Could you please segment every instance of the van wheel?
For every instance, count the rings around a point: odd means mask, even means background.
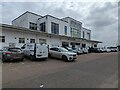
[[[68,61],[67,57],[63,55],[62,57],[62,61],[63,59],[66,63]]]
[[[44,58],[45,62],[48,58]]]
[[[35,60],[35,56],[31,55],[30,54],[30,58],[33,62]]]

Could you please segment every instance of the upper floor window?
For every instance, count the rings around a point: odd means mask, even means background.
[[[25,38],[19,38],[19,43],[25,43]]]
[[[30,39],[30,43],[35,43],[35,39]]]
[[[88,38],[90,41],[90,33],[87,33]]]
[[[51,23],[51,33],[58,34],[59,34],[59,24],[52,22]]]
[[[29,24],[29,28],[33,30],[37,30],[37,24],[35,23],[30,22]]]
[[[46,32],[45,31],[46,27],[45,26],[45,22],[44,22],[40,24],[40,31]]]
[[[85,38],[85,32],[83,30],[83,38]]]
[[[65,26],[65,35],[67,35],[67,26]]]
[[[0,42],[5,42],[5,36],[0,36]]]

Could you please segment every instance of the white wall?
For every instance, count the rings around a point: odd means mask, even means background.
[[[0,36],[2,36],[2,27],[0,27]],[[2,46],[2,42],[0,42],[0,50]]]
[[[50,16],[47,16],[48,29],[48,33],[51,33],[51,22],[53,22],[59,24],[59,35],[65,35],[64,29],[66,29],[63,27],[67,26],[67,32],[67,36],[69,36],[69,30],[68,32],[69,28],[68,27],[69,27],[67,22],[65,22],[61,20],[59,20]]]
[[[28,13],[25,13],[25,14],[16,19],[12,22],[12,25],[20,27],[23,27],[28,28]]]
[[[25,13],[16,19],[12,22],[12,25],[16,26],[21,27],[29,28],[29,22],[37,23],[38,22],[38,18],[41,18],[42,16],[37,15],[30,12],[25,12]]]
[[[35,14],[29,13],[28,14],[28,24],[29,22],[38,23],[38,19],[42,17]]]
[[[84,38],[89,40],[92,39],[91,38],[91,30],[87,29],[82,27],[81,34],[81,38],[83,38],[83,30],[84,32]],[[91,39],[89,39],[89,35],[88,37],[87,33],[90,33],[90,38]]]
[[[31,42],[30,41],[30,38],[35,39],[36,39],[36,35],[31,33],[20,32],[16,31],[8,30],[3,30],[3,31],[2,35],[5,36],[5,43],[3,43],[3,46],[9,46],[9,43],[16,43],[14,44],[18,47],[20,47],[24,44],[19,43],[19,38],[25,38],[25,43]],[[16,36],[16,40],[15,38]],[[29,40],[27,40],[28,38]]]
[[[39,44],[39,39],[45,39],[48,46],[49,44],[50,47],[54,46],[58,46],[62,45],[60,38],[57,36],[58,37],[52,36],[51,37],[51,38],[47,35],[33,33],[27,32],[16,31],[18,30],[14,31],[16,30],[3,30],[2,36],[5,36],[5,43],[2,43],[2,46],[0,48],[7,46],[9,46],[9,43],[15,43],[16,48],[17,47],[21,47],[26,43],[30,43],[30,39],[35,39],[37,44],[38,42]],[[19,38],[25,38],[25,43],[19,43]]]
[[[38,29],[37,29],[39,32],[40,28],[40,23],[41,23],[45,22],[46,26],[45,29],[46,27],[46,32],[48,32],[48,26],[47,28],[48,25],[46,17],[42,17],[44,18],[39,19],[37,23]]]

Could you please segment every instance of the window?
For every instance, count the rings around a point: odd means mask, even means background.
[[[51,33],[58,34],[59,34],[59,24],[52,22],[51,23]]]
[[[83,38],[85,38],[85,32],[83,30]]]
[[[45,31],[46,28],[45,27],[45,22],[44,22],[40,24],[40,31],[46,32]]]
[[[19,38],[19,43],[25,43],[25,38]]]
[[[0,36],[0,42],[5,42],[5,36]]]
[[[67,26],[65,26],[65,35],[67,35]]]
[[[30,39],[30,43],[35,43],[35,39]]]
[[[86,46],[86,44],[82,44],[82,47],[85,48]]]
[[[79,32],[78,29],[72,28],[71,27],[71,31],[69,32],[71,32],[71,36],[74,37],[78,37],[79,36]]]
[[[72,27],[70,31],[71,35],[72,37]]]
[[[4,51],[8,51],[9,47],[3,47],[2,50]]]
[[[87,33],[88,38],[90,41],[90,33]]]
[[[14,52],[20,52],[23,51],[19,48],[9,48],[9,51]]]
[[[35,23],[30,22],[29,24],[29,28],[33,30],[37,30],[37,24]]]
[[[95,47],[97,47],[96,43],[94,46]]]
[[[57,48],[50,48],[50,50],[55,51],[59,51],[59,49]]]

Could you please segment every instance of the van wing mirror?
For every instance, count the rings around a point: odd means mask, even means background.
[[[21,49],[25,49],[25,47],[21,47]]]

